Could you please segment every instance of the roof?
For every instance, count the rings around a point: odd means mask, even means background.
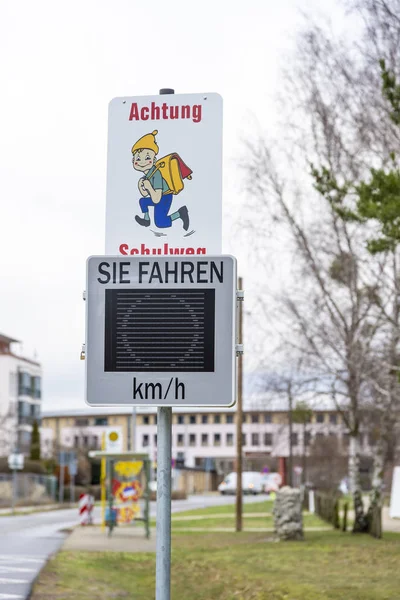
[[[0,333],[0,342],[9,343],[19,342],[21,341],[14,338],[12,338]]]

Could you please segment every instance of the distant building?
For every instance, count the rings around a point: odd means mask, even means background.
[[[235,469],[236,445],[236,409],[181,409],[173,408],[172,457],[190,467],[204,467],[211,462],[220,473],[227,473]],[[41,431],[42,455],[52,456],[59,449],[73,448],[86,450],[100,449],[102,434],[108,427],[121,427],[125,450],[130,449],[132,434],[132,410],[123,408],[108,409],[88,407],[82,410],[44,411]],[[283,402],[261,403],[256,407],[246,402],[243,420],[243,453],[246,469],[262,469],[265,464],[277,463],[278,457],[289,457],[289,432],[287,408]],[[341,415],[332,407],[314,409],[310,422],[305,427],[301,424],[293,424],[292,448],[294,456],[299,464],[304,451],[309,454],[311,445],[316,441],[328,444],[334,437],[339,453],[347,455],[348,437]],[[148,452],[153,461],[157,461],[157,415],[155,409],[140,408],[137,413],[136,438],[136,452]],[[365,437],[363,451],[370,455],[371,450]],[[270,409],[262,408],[263,404]]]
[[[30,452],[31,435],[34,419],[40,423],[41,409],[41,386],[42,372],[40,363],[21,356],[14,351],[14,346],[18,343],[16,339],[0,334],[0,456],[7,456],[14,448],[26,454]]]

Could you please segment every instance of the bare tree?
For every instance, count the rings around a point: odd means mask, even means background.
[[[293,276],[278,300],[281,334],[286,345],[302,356],[304,369],[319,381],[318,391],[331,397],[342,414],[350,435],[349,472],[356,513],[355,531],[365,531],[369,524],[363,508],[359,470],[361,425],[371,407],[389,407],[398,402],[397,385],[393,373],[398,362],[398,316],[387,308],[394,305],[385,295],[390,276],[389,257],[385,255],[372,257],[366,250],[368,227],[359,222],[346,220],[338,208],[342,194],[348,194],[347,182],[364,178],[372,166],[384,164],[388,160],[387,149],[399,143],[399,130],[389,118],[389,111],[380,90],[379,59],[384,58],[390,66],[398,64],[400,29],[398,0],[389,3],[361,0],[350,5],[361,12],[360,37],[357,43],[335,38],[327,28],[309,21],[299,40],[295,63],[286,74],[286,83],[282,99],[282,111],[285,121],[279,141],[263,135],[249,139],[245,169],[250,201],[246,228],[255,251],[266,258],[265,238],[279,235],[286,246],[279,259],[291,266],[286,269]],[[324,165],[335,182],[329,195],[321,195],[319,176]],[[261,313],[272,313],[265,302],[266,296],[261,292],[259,297]],[[397,294],[397,276],[393,276],[389,295]],[[377,377],[370,366],[378,357]],[[385,412],[382,408],[382,431],[386,431]],[[391,342],[387,344],[384,339],[389,330]],[[379,487],[379,478],[375,477],[375,488]],[[260,235],[260,223],[266,224]]]

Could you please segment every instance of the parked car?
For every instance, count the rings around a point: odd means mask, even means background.
[[[257,494],[262,493],[262,477],[260,473],[256,472],[242,472],[242,489],[244,494]],[[237,472],[233,472],[228,474],[218,487],[218,491],[223,495],[228,494],[236,494],[237,486]]]

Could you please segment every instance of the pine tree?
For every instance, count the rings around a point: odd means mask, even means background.
[[[33,460],[40,460],[41,456],[40,449],[40,433],[38,423],[36,419],[33,424],[31,440],[30,458]]]

